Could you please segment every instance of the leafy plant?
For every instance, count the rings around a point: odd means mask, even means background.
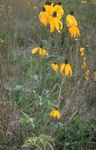
[[[33,148],[37,150],[46,150],[49,146],[50,150],[54,150],[53,146],[54,144],[54,139],[52,137],[45,134],[42,134],[37,137],[31,137],[27,139],[22,147],[29,147]]]

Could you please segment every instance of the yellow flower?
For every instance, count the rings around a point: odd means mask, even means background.
[[[50,117],[60,119],[61,115],[60,111],[56,108],[52,110],[49,115]]]
[[[55,12],[54,11],[53,16],[51,16],[49,20],[50,26],[50,32],[54,32],[55,28],[59,33],[61,29],[62,31],[63,25],[63,24],[61,20],[57,17],[57,13]]]
[[[37,47],[33,49],[32,50],[32,54],[36,54],[34,53],[39,52],[40,55],[44,57],[44,56],[47,57],[48,55],[47,51],[42,48],[42,45],[41,47]]]
[[[78,24],[77,25],[77,20],[75,18],[73,14],[73,11],[71,11],[69,15],[67,15],[66,19],[66,23],[67,27],[77,26]]]
[[[56,63],[52,63],[51,66],[54,71],[58,72],[59,68],[58,64]]]
[[[53,14],[54,10],[53,4],[54,3],[50,2],[47,1],[44,6],[45,9],[48,15],[51,16]]]
[[[40,22],[46,26],[49,22],[48,21],[49,16],[48,15],[45,10],[45,8],[43,6],[41,13],[40,11],[39,18]]]
[[[60,73],[64,73],[66,77],[67,76],[72,76],[72,68],[70,64],[68,64],[68,60],[66,59],[64,64],[61,65],[60,69]]]
[[[86,63],[85,61],[84,61],[81,67],[82,69],[86,69],[87,64]]]
[[[78,27],[76,26],[72,26],[69,28],[69,32],[71,35],[71,37],[75,37],[73,38],[80,36],[80,31]]]
[[[88,68],[87,71],[85,73],[85,79],[88,80],[90,79],[90,72]]]
[[[37,48],[32,49],[32,54],[35,54],[39,49],[39,47],[35,47]]]
[[[94,78],[96,81],[96,71],[94,71]]]
[[[80,53],[84,52],[85,49],[82,47],[80,49]]]
[[[57,16],[60,20],[63,15],[64,15],[64,11],[62,7],[61,2],[57,2],[59,3],[54,6],[54,11],[57,12]]]
[[[65,75],[68,76],[72,76],[72,69],[70,65],[71,64],[66,64],[65,69]]]
[[[60,73],[64,73],[63,72],[65,69],[65,64],[63,63],[60,67]]]
[[[48,55],[47,51],[41,48],[39,50],[39,54],[43,56],[47,57]]]

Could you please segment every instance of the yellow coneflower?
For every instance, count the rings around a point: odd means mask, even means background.
[[[74,16],[74,12],[72,10],[69,15],[67,15],[66,19],[66,23],[67,27],[77,26],[78,25],[77,22],[76,18]]]
[[[55,118],[60,119],[61,115],[60,111],[56,108],[54,109],[50,112],[49,116],[55,119]]]
[[[55,62],[51,64],[52,69],[57,72],[59,71],[59,65]]]
[[[80,56],[83,57],[84,57],[85,53],[84,55],[84,50],[85,50],[82,46],[79,51],[80,51]]]
[[[71,35],[71,37],[75,37],[73,38],[80,36],[80,31],[78,27],[79,26],[72,26],[70,27],[69,28],[69,32]]]
[[[53,14],[54,10],[53,3],[48,1],[47,0],[44,6],[45,9],[48,15],[51,16]]]
[[[44,57],[47,57],[48,56],[48,52],[44,49],[43,50],[42,46],[38,47],[37,47],[33,49],[32,50],[32,54],[36,54],[34,53],[39,52],[40,55]]]
[[[80,47],[80,53],[84,52],[85,49],[82,47]]]
[[[66,59],[64,64],[61,65],[60,69],[60,73],[64,73],[66,77],[67,76],[70,76],[71,78],[72,74],[72,68],[70,64],[69,64],[67,59]]]
[[[49,16],[48,15],[46,12],[45,8],[43,6],[41,13],[40,11],[39,18],[40,22],[46,26],[49,22],[48,21]]]
[[[60,73],[63,73],[65,69],[65,64],[63,63],[60,67]]]
[[[55,12],[57,12],[57,16],[60,20],[61,18],[64,14],[64,9],[62,7],[62,3],[61,2],[57,2],[59,3],[55,4],[54,9]]]
[[[53,16],[51,16],[49,20],[50,26],[50,32],[54,32],[55,28],[59,33],[62,29],[63,27],[63,24],[61,20],[57,17],[57,13],[55,12],[54,11]]]
[[[88,80],[90,79],[90,70],[88,68],[87,71],[85,73],[85,79]]]

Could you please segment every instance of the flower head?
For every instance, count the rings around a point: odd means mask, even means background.
[[[42,24],[46,26],[49,22],[48,21],[49,16],[48,15],[46,12],[45,8],[43,6],[42,10],[39,15],[39,19]]]
[[[80,53],[84,52],[85,49],[82,47],[80,47]]]
[[[60,67],[60,73],[64,73],[66,77],[67,76],[72,76],[72,68],[70,64],[69,64],[67,59],[66,58],[65,63],[63,63]]]
[[[85,50],[82,46],[79,51],[80,51],[80,56],[83,57],[84,57],[85,53],[84,55],[84,50]]]
[[[78,24],[77,25],[77,20],[76,19],[72,13],[71,11],[71,14],[67,15],[66,19],[66,23],[67,27],[77,26]]]
[[[61,18],[64,14],[64,9],[62,7],[62,3],[60,2],[59,1],[56,5],[55,3],[54,10],[55,11],[57,12],[57,16],[60,20]]]
[[[58,64],[54,62],[54,63],[51,64],[52,69],[57,72],[58,72],[59,68]]]
[[[51,16],[49,20],[50,28],[50,32],[54,32],[55,28],[59,33],[61,31],[63,27],[63,23],[62,22],[57,16],[57,12],[55,12],[54,11],[53,16]]]
[[[60,119],[61,115],[60,111],[56,108],[54,109],[50,112],[49,116],[55,119],[55,118]]]
[[[50,2],[47,1],[44,6],[47,14],[50,16],[53,14],[54,10],[53,4],[54,3]]]
[[[35,54],[37,51],[41,56],[46,57],[48,56],[48,52],[44,49],[42,47],[41,45],[41,47],[37,47],[33,49],[32,50],[32,54]]]

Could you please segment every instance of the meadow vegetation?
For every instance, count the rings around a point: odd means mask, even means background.
[[[45,3],[45,0],[0,0],[0,150],[96,150],[96,0],[66,0],[62,1],[62,6],[64,13],[60,19],[63,24],[59,32],[59,30],[50,31],[49,22],[46,26],[40,22],[39,16]],[[69,27],[66,23],[66,16],[72,11],[78,23],[78,35],[71,38],[72,32],[69,33]],[[68,72],[64,69],[66,65],[70,68]],[[57,0],[52,1],[53,3],[57,3]]]

